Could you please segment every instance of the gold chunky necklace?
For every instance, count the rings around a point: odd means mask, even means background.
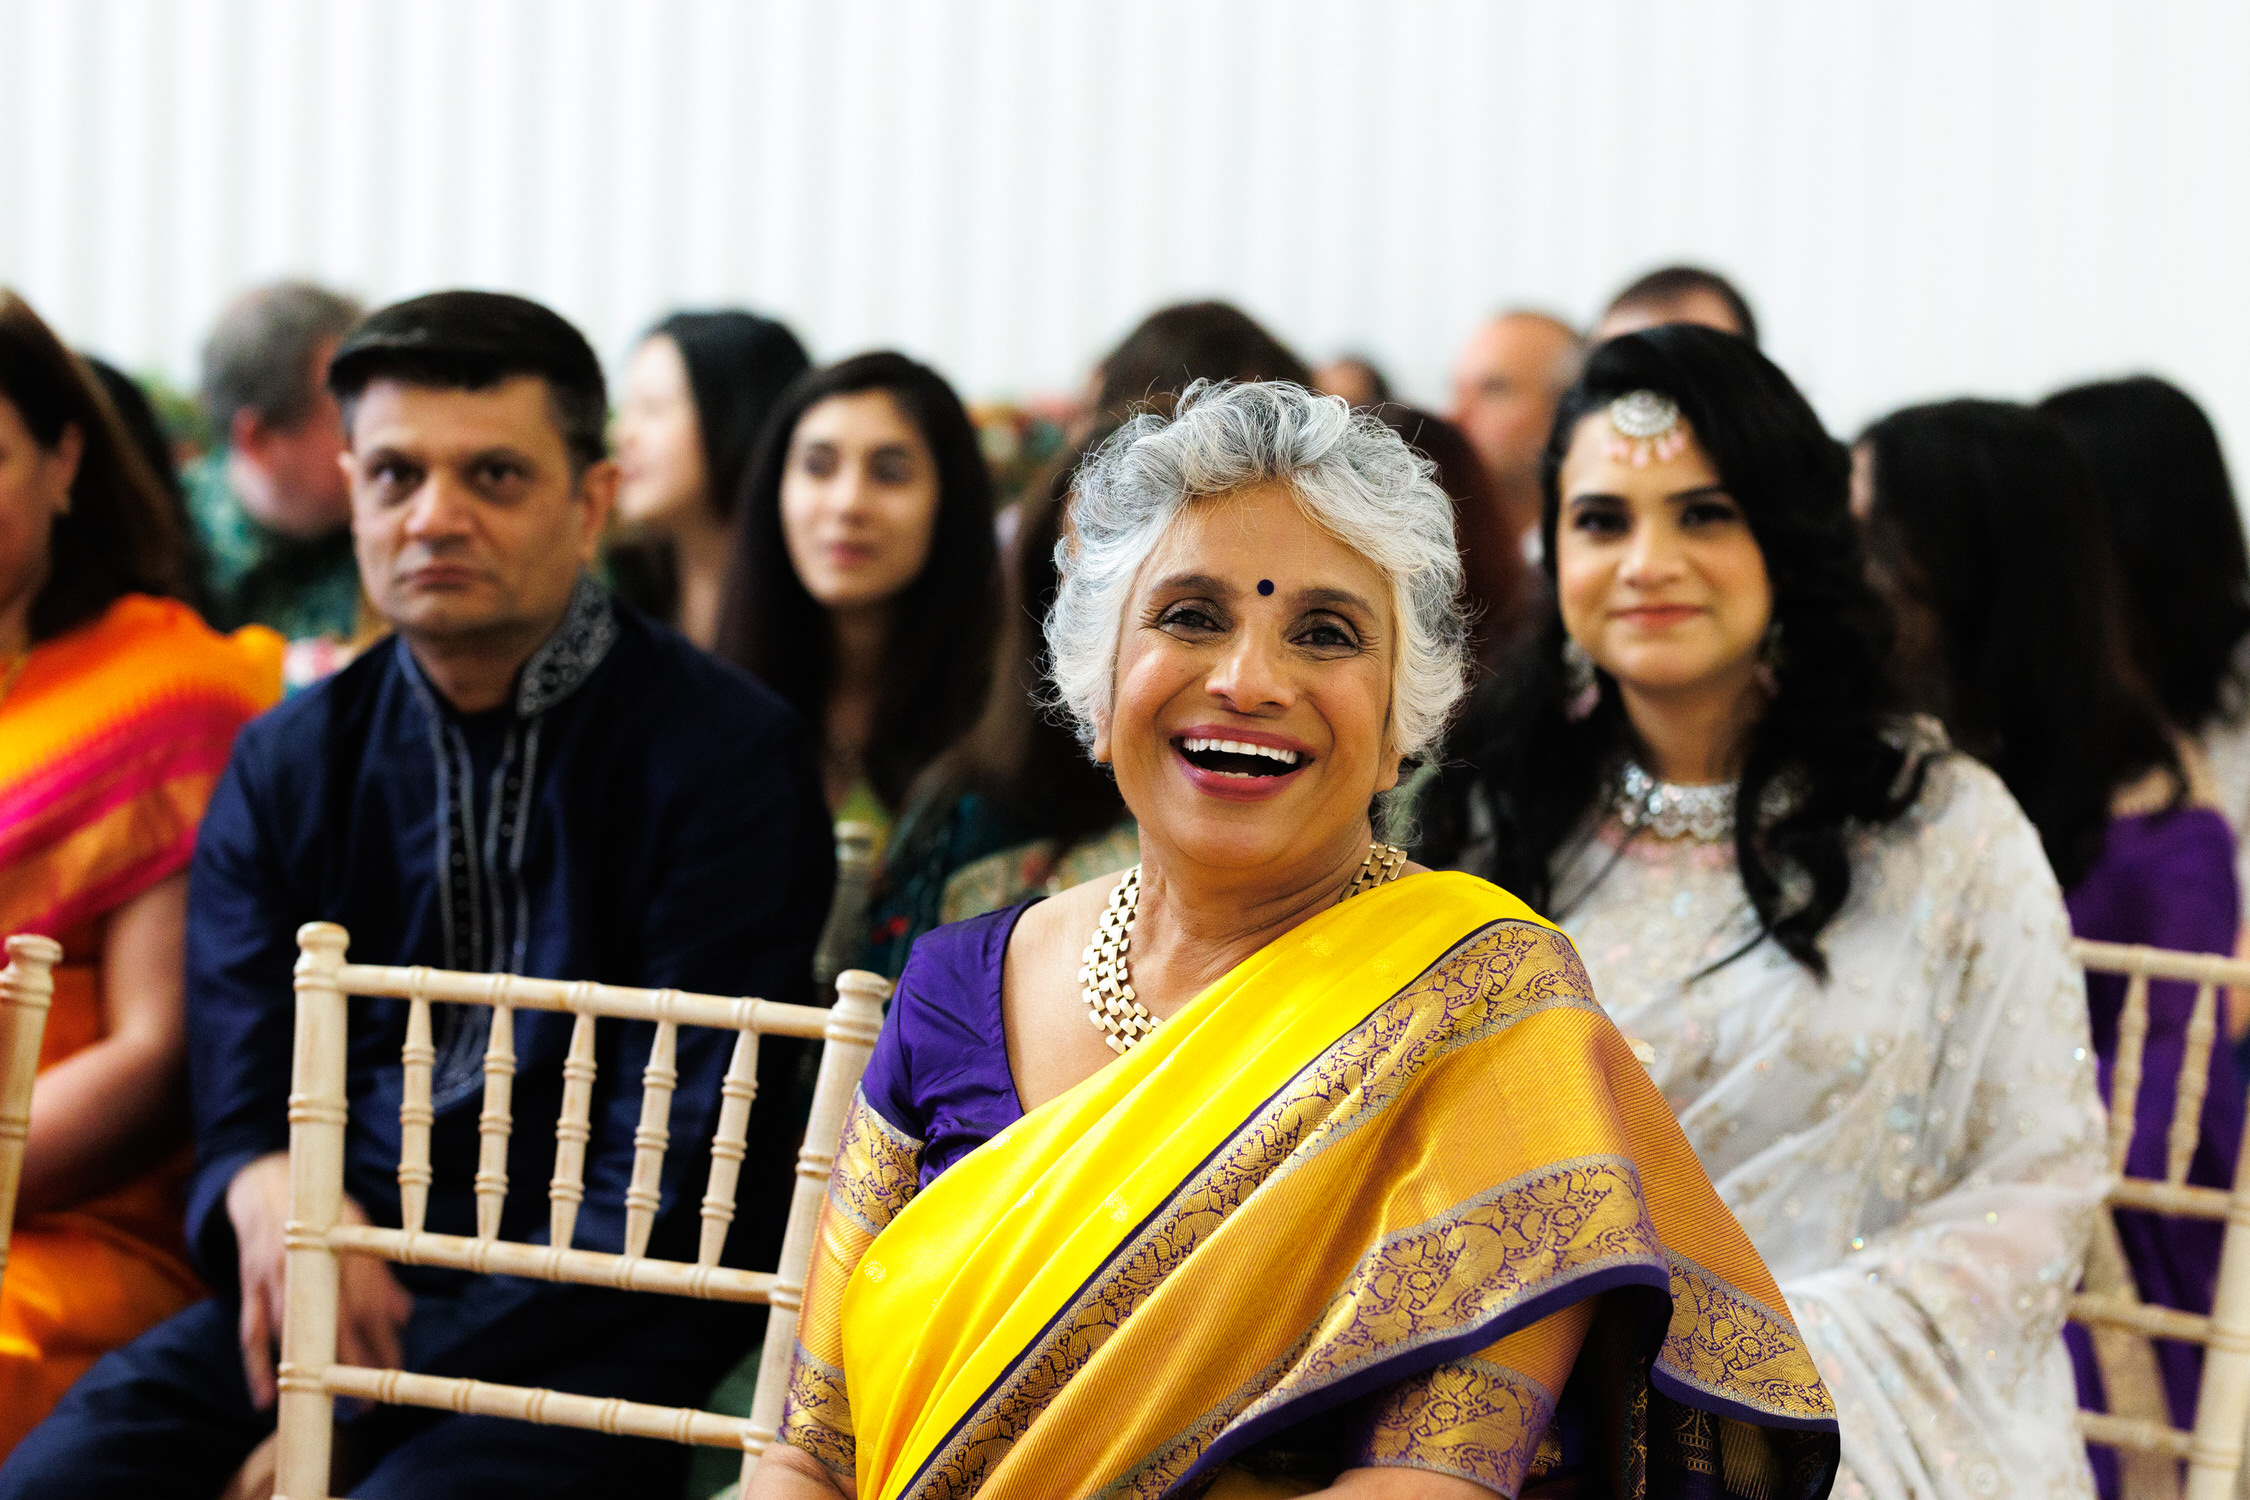
[[[1127,956],[1140,895],[1140,866],[1134,865],[1113,890],[1098,925],[1084,950],[1079,978],[1090,1022],[1103,1033],[1107,1046],[1122,1055],[1150,1035],[1160,1022],[1138,1001],[1131,982]],[[1370,847],[1358,872],[1338,900],[1345,900],[1396,879],[1407,860],[1407,850],[1375,841]]]

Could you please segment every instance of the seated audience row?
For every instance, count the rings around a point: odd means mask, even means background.
[[[1611,1422],[1635,1410],[1653,1486],[1724,1470],[1720,1493],[1910,1495],[2139,1493],[2138,1470],[2077,1444],[2073,1405],[2191,1424],[2198,1351],[2059,1337],[2073,1285],[2207,1312],[2220,1228],[2095,1210],[2122,981],[2081,979],[2068,936],[2230,952],[2242,924],[2236,835],[2250,808],[2250,564],[2214,434],[2184,394],[2145,378],[2062,392],[2040,409],[1972,400],[1900,411],[1844,449],[1756,345],[1749,304],[1712,273],[1672,266],[1621,292],[1587,344],[1537,313],[1496,318],[1463,354],[1452,422],[1390,402],[1314,398],[1304,362],[1234,307],[1187,303],[1152,315],[1099,365],[1070,452],[1004,517],[962,403],[936,372],[892,353],[812,369],[787,329],[746,314],[679,314],[636,348],[608,460],[601,369],[575,329],[522,298],[444,292],[371,316],[304,286],[244,298],[206,352],[228,445],[194,475],[211,618],[377,647],[230,741],[279,692],[279,638],[203,629],[178,511],[132,415],[16,301],[1,307],[0,650],[0,871],[0,926],[67,938],[16,1254],[0,1293],[16,1437],[62,1400],[0,1470],[0,1495],[254,1493],[270,1469],[294,927],[338,919],[367,958],[802,998],[825,914],[902,983],[837,1166],[783,1434],[754,1495],[1216,1483],[1210,1492],[1472,1493],[1595,1484]],[[755,1341],[755,1314],[354,1262],[345,1276],[345,1358],[694,1405]],[[476,1418],[380,1409],[343,1423],[338,1484],[363,1494],[678,1488],[676,1449]],[[352,1210],[395,1224],[400,1006],[354,1006]],[[802,1049],[769,1045],[730,1264],[772,1264],[806,1100]],[[648,1028],[606,1025],[581,1244],[614,1249]],[[445,1008],[431,1228],[465,1224],[485,1037]],[[684,1039],[656,1254],[688,1232],[723,1058]],[[2155,984],[2132,1172],[2160,1173],[2193,990]],[[2228,1050],[2212,1055],[2191,1182],[2231,1183],[2244,1092]],[[872,913],[829,912],[830,824],[869,826],[885,855]],[[553,1113],[567,1022],[517,1019],[523,1112]],[[515,1140],[503,1234],[538,1239],[551,1144]],[[1389,1268],[1436,1235],[1450,1270],[1394,1340]],[[1533,1272],[1467,1248],[1570,1221]],[[336,539],[356,548],[349,620],[316,619]],[[197,1159],[166,1166],[185,1052]],[[699,647],[610,598],[600,566]],[[1726,1339],[1751,1340],[1711,1368],[1666,1363]],[[1349,1347],[1324,1342],[1341,1305],[1368,1325]],[[1647,1237],[1618,1260],[1613,1211]],[[325,441],[344,507],[312,472]]]
[[[209,801],[186,894],[186,1042],[196,1156],[186,1183],[186,1250],[211,1297],[182,1272],[147,1291],[136,1310],[156,1327],[95,1363],[0,1469],[0,1496],[213,1495],[269,1466],[285,1235],[294,930],[309,919],[343,922],[360,954],[389,961],[803,1000],[831,877],[829,835],[810,745],[777,695],[613,602],[589,576],[618,482],[604,451],[605,382],[584,338],[550,311],[516,297],[461,292],[417,298],[363,320],[337,348],[326,375],[346,434],[353,518],[367,594],[395,637],[244,730]],[[341,1335],[344,1358],[684,1404],[700,1401],[756,1334],[754,1310],[346,1260]],[[367,1495],[663,1492],[677,1487],[685,1455],[676,1446],[388,1407],[343,1422],[338,1490]],[[353,1007],[346,1179],[352,1214],[396,1225],[402,1005]],[[429,1228],[470,1234],[487,1010],[439,1008]],[[651,1026],[603,1024],[578,1244],[618,1250]],[[798,1049],[772,1042],[761,1052],[761,1095],[727,1264],[773,1261],[803,1112]],[[729,1049],[711,1032],[683,1034],[652,1254],[693,1247],[704,1158]],[[516,1107],[526,1119],[557,1112],[571,1024],[565,1015],[516,1016]],[[517,1240],[545,1234],[553,1136],[515,1134],[500,1232]],[[178,879],[168,885],[171,973],[178,975]]]

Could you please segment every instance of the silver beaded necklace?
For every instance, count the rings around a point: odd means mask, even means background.
[[[1621,823],[1629,830],[1647,829],[1664,838],[1690,837],[1705,843],[1722,842],[1732,837],[1738,782],[1696,785],[1659,781],[1630,759],[1622,765],[1612,806]]]
[[[1134,865],[1113,890],[1098,925],[1083,953],[1079,979],[1090,1022],[1103,1033],[1107,1046],[1121,1055],[1144,1040],[1161,1023],[1138,1001],[1131,982],[1127,956],[1140,893],[1140,866]],[[1340,902],[1396,879],[1407,860],[1406,849],[1374,841]]]

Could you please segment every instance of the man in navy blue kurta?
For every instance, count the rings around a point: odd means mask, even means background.
[[[100,1362],[0,1471],[0,1496],[214,1496],[270,1432],[286,1172],[296,926],[314,918],[345,924],[353,958],[804,1000],[833,872],[820,784],[796,721],[774,694],[613,601],[585,574],[616,480],[602,456],[600,367],[568,324],[522,299],[452,292],[385,309],[346,339],[331,368],[350,421],[356,536],[368,593],[399,633],[245,730],[203,825],[191,878],[188,972],[191,1084],[198,1146],[187,1220],[191,1252],[220,1293]],[[698,1403],[753,1336],[748,1309],[418,1268],[345,1259],[343,1359],[671,1404]],[[685,1450],[552,1428],[386,1407],[343,1424],[338,1476],[353,1494],[423,1497],[651,1493],[676,1490]],[[404,1004],[353,1001],[345,1192],[372,1221],[396,1225]],[[501,1237],[544,1242],[569,1016],[525,1011],[513,1020],[518,1066]],[[489,1009],[437,1006],[430,1230],[474,1234],[473,1178]],[[597,1031],[599,1069],[576,1246],[618,1250],[651,1026],[604,1020]],[[684,1028],[653,1254],[691,1255],[731,1036]],[[776,1251],[802,1112],[801,1049],[769,1043],[729,1262]]]

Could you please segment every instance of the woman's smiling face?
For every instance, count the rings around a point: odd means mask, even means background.
[[[1286,486],[1270,483],[1188,505],[1142,567],[1123,622],[1109,714],[1097,733],[1095,755],[1110,763],[1143,835],[1192,862],[1225,869],[1342,857],[1365,836],[1369,801],[1398,782],[1399,760],[1389,731],[1397,628],[1390,582],[1377,566],[1312,521]]]

